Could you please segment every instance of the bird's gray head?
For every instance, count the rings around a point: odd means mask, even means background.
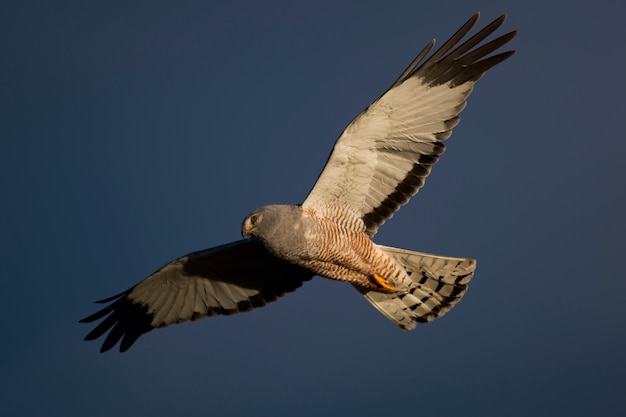
[[[269,205],[257,209],[245,218],[242,225],[242,234],[244,237],[251,236],[261,238],[270,236],[276,233],[278,229],[283,229],[292,227],[301,217],[300,211],[300,207],[295,205]]]
[[[260,208],[252,212],[244,221],[242,225],[242,235],[246,237],[250,236],[262,242],[264,246],[274,253],[280,256],[286,256],[288,252],[304,243],[302,211],[300,206],[294,205],[268,205]]]

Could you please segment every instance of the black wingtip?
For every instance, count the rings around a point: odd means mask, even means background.
[[[108,351],[116,345],[121,339],[120,348],[120,352],[124,352],[129,349],[140,336],[152,330],[152,315],[148,313],[147,308],[133,302],[126,297],[128,290],[115,296],[104,299],[113,302],[97,312],[79,321],[81,323],[91,323],[104,317],[100,323],[85,336],[84,341],[90,341],[95,340],[107,334],[100,350],[101,353]]]
[[[396,80],[389,89],[396,87],[412,76],[419,76],[427,83],[431,85],[438,85],[450,82],[454,85],[458,85],[468,81],[475,81],[481,78],[485,71],[514,54],[507,52],[497,55],[501,60],[486,58],[485,57],[514,38],[518,31],[510,32],[477,48],[477,46],[499,28],[507,20],[507,13],[503,14],[485,26],[467,40],[461,43],[464,37],[468,34],[478,21],[480,17],[480,12],[476,12],[473,16],[464,23],[453,35],[428,57],[426,57],[435,44],[434,40],[428,43]],[[491,63],[491,66],[486,66],[484,62]]]
[[[478,12],[464,24],[461,28],[424,62],[410,74],[421,78],[430,85],[440,85],[449,83],[453,86],[476,81],[482,77],[487,70],[511,56],[511,51],[502,52],[494,56],[488,56],[503,46],[516,36],[517,31],[512,31],[487,42],[482,43],[505,23],[507,15],[503,14],[478,31],[467,40],[462,41],[477,21],[479,16]]]

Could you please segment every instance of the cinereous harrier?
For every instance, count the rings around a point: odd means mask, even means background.
[[[435,42],[431,41],[383,95],[350,123],[337,141],[324,169],[306,200],[300,205],[274,205],[258,208],[244,220],[242,227],[243,240],[186,255],[166,265],[127,291],[98,302],[111,304],[81,321],[87,323],[104,318],[84,339],[93,340],[108,332],[101,349],[106,352],[121,340],[120,351],[126,351],[139,336],[155,328],[221,314],[228,315],[260,307],[295,289],[315,275],[350,283],[383,314],[400,327],[407,330],[444,314],[454,306],[464,294],[476,266],[475,260],[437,256],[378,245],[371,241],[379,227],[417,192],[444,149],[443,141],[449,137],[476,82],[492,67],[513,55],[513,50],[486,57],[512,39],[517,32],[510,32],[481,46],[479,44],[501,26],[507,16],[501,16],[464,42],[457,46],[479,19],[478,12],[468,21],[440,48],[427,58]]]

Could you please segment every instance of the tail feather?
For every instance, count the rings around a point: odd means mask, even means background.
[[[472,259],[447,257],[433,255],[384,246],[379,246],[386,254],[394,258],[403,265],[410,279],[395,283],[397,291],[389,293],[377,291],[356,287],[374,307],[404,330],[411,330],[419,323],[425,323],[443,315],[451,309],[462,297],[468,288],[468,284],[474,273],[476,261]]]

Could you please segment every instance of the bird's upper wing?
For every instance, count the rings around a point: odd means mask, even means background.
[[[97,302],[102,303],[112,302],[108,306],[81,321],[87,323],[106,317],[86,336],[85,340],[94,340],[108,331],[100,352],[109,351],[121,338],[120,351],[126,351],[139,336],[155,328],[214,315],[230,315],[260,307],[297,288],[313,276],[311,272],[281,260],[268,253],[261,245],[251,240],[241,240],[233,243],[186,255],[166,265],[132,288],[120,294]]]
[[[336,143],[324,169],[302,206],[316,211],[320,216],[332,218],[340,223],[373,236],[379,227],[417,192],[444,149],[443,141],[451,135],[451,130],[459,121],[459,115],[475,83],[490,68],[511,56],[515,51],[504,52],[487,58],[485,57],[505,44],[515,36],[516,32],[510,32],[481,46],[476,47],[505,21],[504,15],[495,20],[459,46],[457,45],[479,19],[478,12],[434,53],[425,59],[435,42],[430,42],[385,93],[349,124]]]

